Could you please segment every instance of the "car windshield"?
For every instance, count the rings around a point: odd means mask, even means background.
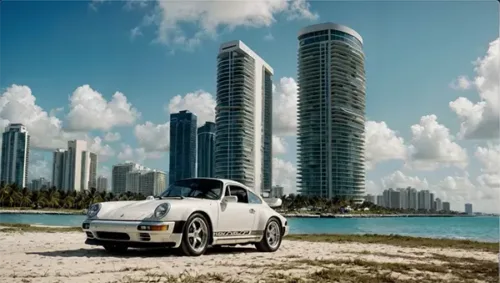
[[[159,196],[162,197],[185,197],[200,198],[207,199],[216,200],[220,199],[222,192],[223,185],[222,181],[210,179],[186,179],[174,182],[174,184],[170,185],[164,193]]]

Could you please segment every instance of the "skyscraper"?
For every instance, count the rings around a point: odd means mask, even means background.
[[[472,215],[473,213],[473,207],[471,203],[466,203],[465,206],[465,213],[469,215]]]
[[[64,175],[65,171],[64,160],[64,156],[66,151],[63,149],[57,149],[53,154],[52,178],[52,185],[56,187],[58,189],[64,189]]]
[[[241,182],[260,195],[262,191],[270,191],[272,183],[272,83],[273,69],[253,51],[240,40],[225,43],[220,46],[217,61],[217,92],[216,125],[215,166],[215,177],[226,178]]]
[[[351,28],[333,23],[324,23],[306,27],[299,31],[298,70],[298,134],[297,138],[298,182],[299,192],[308,196],[336,197],[354,200],[358,202],[362,202],[365,186],[365,161],[364,156],[365,140],[364,136],[365,126],[365,75],[363,45],[361,36]]]
[[[97,174],[98,162],[98,158],[97,154],[90,152],[88,152],[90,162],[89,171],[89,175],[88,188],[96,188],[96,190],[98,186],[97,181]]]
[[[174,183],[175,181],[187,178],[196,177],[196,141],[197,121],[197,117],[194,113],[184,110],[177,113],[172,113],[170,116],[170,134],[169,179],[169,183]]]
[[[120,194],[126,192],[127,186],[127,173],[128,173],[134,170],[139,170],[144,168],[140,165],[132,162],[125,162],[127,163],[118,164],[114,165],[112,169],[112,192],[115,194]]]
[[[29,147],[30,139],[27,129],[23,124],[15,123],[11,123],[6,127],[2,137],[1,168],[0,181],[6,184],[16,184],[20,187],[23,188],[27,186],[29,157],[30,145]]]
[[[108,183],[108,179],[107,178],[103,176],[99,176],[97,179],[97,190],[100,192],[107,192]]]
[[[215,159],[214,155],[215,149],[215,122],[207,122],[198,129],[198,156],[197,160],[198,165],[197,170],[197,177],[214,177],[215,163]]]

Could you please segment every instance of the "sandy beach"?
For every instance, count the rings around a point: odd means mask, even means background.
[[[418,282],[492,282],[492,270],[483,270],[472,277],[476,281],[463,281],[469,276],[458,272],[460,263],[466,266],[487,266],[498,269],[498,255],[493,252],[434,248],[411,248],[378,244],[344,243],[326,243],[285,240],[277,253],[259,253],[251,246],[244,247],[224,248],[209,251],[206,255],[199,257],[182,257],[170,250],[131,250],[124,255],[110,255],[101,248],[84,245],[85,236],[81,233],[75,232],[43,233],[14,233],[0,232],[0,282],[44,283],[61,282],[81,283],[86,282],[273,282],[301,282],[288,280],[295,277],[305,279],[310,278],[316,282],[336,282],[314,279],[325,272],[343,272],[344,276],[350,273],[366,277],[374,276],[388,278],[396,278],[396,282],[404,282],[412,278],[422,280]],[[458,269],[453,269],[451,264]]]

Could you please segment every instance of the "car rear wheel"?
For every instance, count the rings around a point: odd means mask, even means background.
[[[184,255],[189,256],[199,256],[205,253],[208,246],[209,238],[211,232],[206,218],[202,214],[198,213],[195,213],[189,217],[184,227],[181,246],[180,246],[182,251]]]
[[[128,249],[128,247],[124,245],[110,244],[103,246],[107,252],[117,254],[126,252]]]
[[[263,252],[274,252],[278,250],[281,244],[282,240],[281,226],[278,220],[272,217],[267,223],[264,232],[263,237],[261,241],[255,244],[258,251]]]

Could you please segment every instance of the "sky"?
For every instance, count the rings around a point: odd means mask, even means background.
[[[98,1],[2,1],[0,8],[0,128],[17,121],[26,124],[33,140],[29,178],[51,177],[52,150],[66,147],[68,139],[86,139],[92,151],[99,153],[99,175],[109,176],[113,164],[129,160],[138,162],[152,168],[168,171],[169,113],[187,109],[197,114],[199,125],[215,119],[216,59],[219,46],[224,42],[237,39],[242,40],[274,68],[273,151],[273,184],[284,185],[286,194],[296,192],[296,118],[298,30],[308,25],[325,22],[333,22],[351,27],[363,37],[366,60],[366,125],[367,193],[379,194],[386,188],[411,187],[430,190],[444,201],[450,201],[452,210],[464,211],[464,203],[472,202],[476,211],[499,212],[500,193],[499,92],[500,88],[499,37],[499,5],[497,1],[366,1],[358,2],[286,0],[246,1]]]

